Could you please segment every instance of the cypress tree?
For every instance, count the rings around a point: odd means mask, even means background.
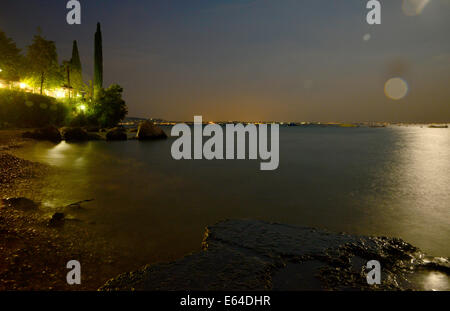
[[[101,28],[100,23],[97,23],[97,29],[95,35],[95,40],[94,63],[94,91],[95,93],[102,89],[103,85],[103,64],[102,43],[102,39]]]
[[[82,71],[82,67],[76,40],[73,43],[72,57],[70,63],[70,83],[71,85],[74,89],[75,93],[79,92],[82,88],[83,86]]]

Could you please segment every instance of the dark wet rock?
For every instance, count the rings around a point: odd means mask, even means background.
[[[63,213],[55,213],[49,221],[48,225],[51,227],[59,227],[64,225],[65,221],[65,214]]]
[[[25,211],[36,210],[38,209],[39,204],[27,198],[21,197],[17,198],[10,198],[2,199],[2,202],[5,207],[12,208]]]
[[[93,141],[97,140],[101,140],[103,139],[102,136],[96,133],[90,132],[88,132],[88,140]]]
[[[139,126],[136,136],[139,140],[150,140],[165,139],[168,137],[167,136],[163,130],[158,126],[147,120],[147,121],[142,122]]]
[[[91,132],[96,133],[100,131],[100,127],[96,126],[87,126],[83,128],[88,132]]]
[[[63,139],[62,138],[60,131],[54,126],[49,126],[42,128],[29,132],[25,132],[22,136],[25,138],[29,138],[39,140],[47,140],[53,142],[59,142]]]
[[[77,209],[82,209],[82,204],[85,203],[91,202],[95,200],[93,199],[86,199],[88,200],[84,200],[76,202],[69,204],[66,206],[65,206],[66,208]]]
[[[207,228],[203,244],[203,251],[189,255],[175,262],[162,264],[148,265],[137,271],[123,274],[107,282],[100,290],[407,290],[425,289],[422,283],[414,279],[421,273],[439,272],[450,281],[449,272],[442,272],[448,264],[448,259],[429,259],[415,247],[399,239],[392,238],[359,236],[344,234],[338,234],[306,227],[247,220],[228,220]],[[366,278],[366,263],[371,260],[378,260],[382,268],[382,285],[368,285]]]
[[[117,127],[116,128],[110,129],[106,134],[106,140],[111,141],[116,141],[127,140],[127,135],[125,129]]]
[[[62,133],[63,139],[67,141],[68,142],[76,142],[85,141],[89,140],[89,136],[87,132],[83,129],[79,127],[66,127],[62,129]]]

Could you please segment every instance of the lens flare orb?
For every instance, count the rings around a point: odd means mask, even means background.
[[[399,100],[403,98],[407,95],[408,91],[408,85],[406,81],[399,77],[395,77],[390,79],[385,83],[385,89],[384,87],[385,95],[389,98],[395,100]]]

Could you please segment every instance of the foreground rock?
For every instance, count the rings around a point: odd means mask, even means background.
[[[136,136],[137,139],[142,140],[150,140],[165,139],[168,137],[162,129],[151,122],[149,121],[143,121],[139,126]]]
[[[48,226],[51,227],[60,227],[64,225],[65,221],[65,214],[63,213],[54,213],[52,217],[49,221]]]
[[[85,141],[89,140],[89,136],[86,130],[83,129],[79,127],[67,127],[62,129],[62,135],[64,140],[68,142],[78,142]]]
[[[62,140],[62,136],[59,130],[54,126],[48,126],[46,127],[34,130],[30,132],[25,132],[23,135],[24,138],[29,138],[39,140],[47,140],[53,142],[59,142]]]
[[[127,135],[125,129],[117,127],[110,130],[106,133],[106,140],[111,141],[116,141],[127,140]]]
[[[149,265],[136,272],[122,274],[106,283],[100,290],[405,290],[410,289],[415,290],[428,289],[426,282],[428,273],[436,273],[450,281],[450,266],[447,258],[427,258],[415,247],[399,239],[392,238],[359,236],[332,233],[305,227],[269,223],[258,221],[228,220],[207,228],[203,244],[203,251],[185,257],[175,262],[162,264]],[[367,273],[365,266],[369,260],[379,260],[382,268],[382,285],[367,285],[366,277]]]

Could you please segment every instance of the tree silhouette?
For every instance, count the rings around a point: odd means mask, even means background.
[[[72,56],[70,63],[70,84],[69,86],[73,88],[75,94],[81,91],[83,87],[82,71],[82,67],[78,49],[77,43],[76,39],[73,43]]]
[[[97,29],[95,35],[95,40],[94,63],[94,92],[96,93],[103,88],[103,64],[102,41],[102,36],[100,23],[97,23]]]
[[[0,77],[4,78],[8,80],[15,80],[19,79],[20,74],[20,70],[22,66],[23,62],[23,58],[21,54],[19,49],[11,38],[8,38],[4,32],[0,30],[0,67],[1,71],[0,73]]]

